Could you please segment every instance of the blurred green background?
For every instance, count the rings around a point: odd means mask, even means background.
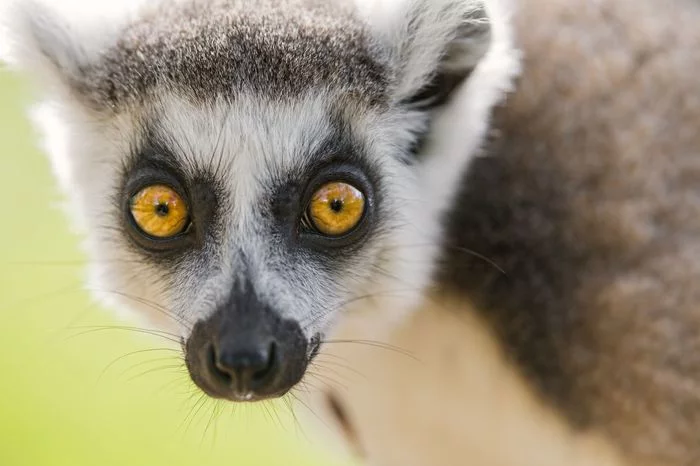
[[[253,466],[332,466],[340,464],[321,454],[325,449],[307,428],[298,426],[284,403],[270,406],[220,404],[208,399],[201,400],[173,351],[149,351],[127,354],[164,346],[157,339],[120,330],[88,331],[85,327],[119,325],[112,313],[95,305],[81,288],[84,260],[61,212],[57,209],[58,191],[26,117],[31,101],[30,89],[15,76],[0,68],[0,198],[2,202],[0,229],[0,466],[128,466],[210,466],[234,465]]]

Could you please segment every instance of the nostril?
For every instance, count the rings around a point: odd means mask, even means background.
[[[273,382],[273,376],[276,372],[279,364],[279,348],[275,342],[255,343],[240,341],[224,341],[219,344],[210,344],[205,355],[211,382],[215,383],[226,390],[232,388],[240,392],[256,391]]]
[[[253,373],[251,379],[254,382],[260,382],[264,380],[271,373],[272,373],[275,365],[277,356],[276,353],[277,352],[275,343],[273,341],[269,347],[267,353],[267,359],[265,367],[258,370]]]
[[[212,374],[218,378],[226,383],[230,383],[232,380],[232,376],[230,372],[224,367],[220,366],[219,360],[216,349],[214,345],[210,345],[207,354],[207,362],[209,367]]]

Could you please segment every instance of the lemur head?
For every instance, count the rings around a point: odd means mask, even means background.
[[[83,229],[91,262],[90,287],[111,304],[149,318],[151,323],[180,333],[191,378],[209,395],[234,400],[254,400],[280,396],[301,380],[325,333],[355,304],[400,312],[419,300],[429,281],[439,236],[438,216],[486,128],[488,112],[507,83],[514,63],[496,36],[505,34],[481,0],[381,0],[372,5],[309,0],[177,0],[139,5],[120,15],[89,15],[83,2],[72,16],[35,1],[12,1],[4,14],[2,53],[7,62],[38,77],[49,95],[36,113],[58,178],[69,199],[68,208]],[[459,137],[440,137],[440,131]]]

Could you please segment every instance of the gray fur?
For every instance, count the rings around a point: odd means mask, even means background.
[[[490,136],[462,179],[460,189],[443,218],[447,229],[433,295],[417,313],[382,335],[383,340],[412,352],[422,361],[416,364],[369,350],[342,348],[332,352],[369,378],[335,385],[318,404],[348,443],[371,464],[425,466],[501,465],[694,466],[700,464],[700,108],[700,1],[676,0],[662,3],[652,0],[519,0],[514,19],[517,46],[524,52],[523,71],[512,94],[494,112]],[[379,319],[361,315],[340,329],[341,338],[376,338]]]
[[[569,422],[581,431],[604,432],[634,465],[700,465],[700,269],[700,83],[696,74],[700,67],[700,3],[684,0],[675,0],[660,9],[658,2],[618,0],[606,2],[521,0],[516,23],[520,46],[525,50],[525,67],[516,92],[496,112],[492,136],[484,151],[489,156],[474,160],[454,208],[445,218],[450,230],[440,281],[443,286],[476,302],[482,317],[493,327],[505,351],[546,402],[564,413]],[[497,263],[501,271],[461,250],[473,250]]]
[[[354,17],[352,9],[335,2],[308,0],[260,1],[228,0],[176,2],[166,2],[126,28],[115,45],[109,48],[97,63],[86,69],[79,85],[98,105],[110,104],[115,105],[141,100],[155,90],[161,91],[167,87],[199,99],[211,99],[221,95],[232,99],[242,91],[258,92],[282,98],[322,86],[344,90],[373,102],[384,100],[387,81],[385,66],[370,49],[370,40],[363,24]]]

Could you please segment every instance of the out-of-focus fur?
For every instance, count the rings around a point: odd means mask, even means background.
[[[400,355],[374,348],[332,348],[348,364],[368,377],[345,377],[333,394],[352,432],[352,444],[374,465],[616,465],[691,466],[700,464],[700,152],[700,3],[693,1],[567,1],[518,0],[515,16],[516,44],[523,52],[523,73],[506,103],[495,111],[493,129],[482,158],[474,159],[452,211],[444,217],[450,233],[433,296],[418,315],[399,326],[387,341],[411,352],[424,364],[407,362]],[[363,314],[341,331],[342,338],[379,338],[373,319]],[[473,254],[487,257],[498,269]]]

